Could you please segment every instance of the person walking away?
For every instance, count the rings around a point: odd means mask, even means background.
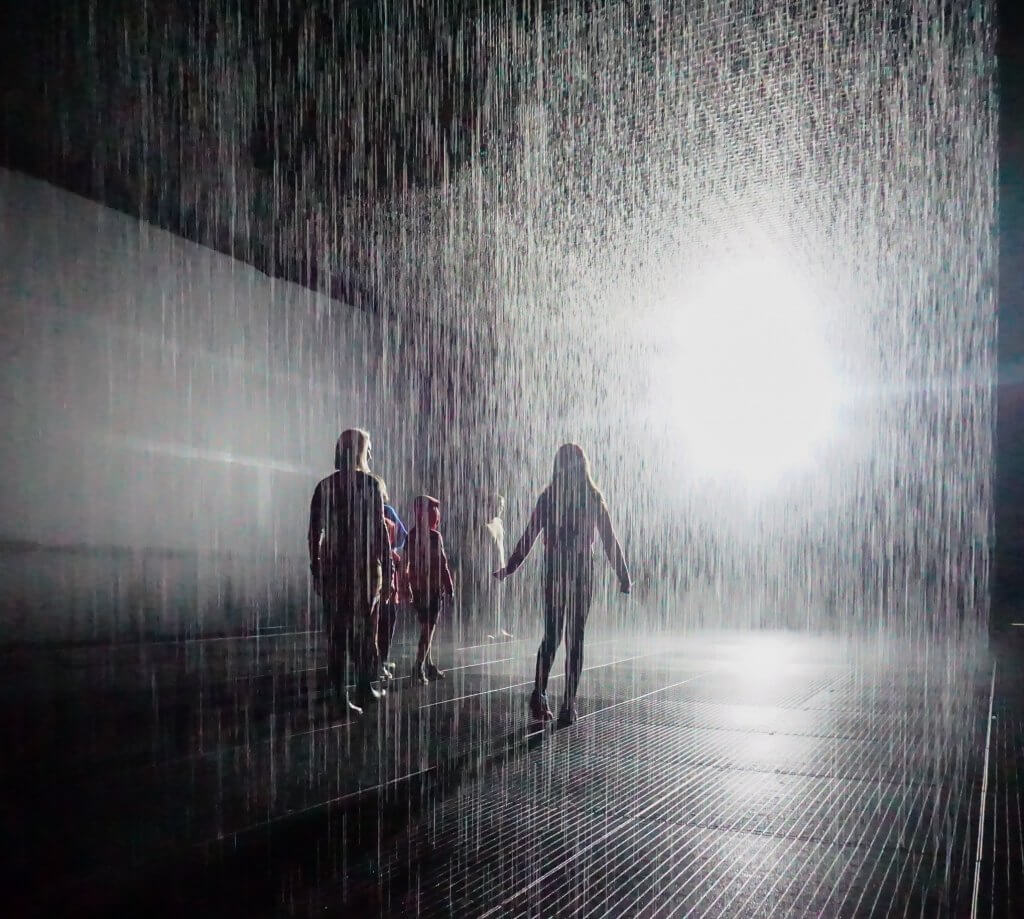
[[[527,557],[539,535],[543,532],[545,541],[544,614],[544,637],[538,650],[534,689],[530,699],[530,714],[534,721],[546,722],[554,718],[547,703],[546,692],[552,663],[564,630],[566,647],[565,693],[557,722],[562,727],[577,720],[576,698],[583,662],[584,629],[591,605],[593,588],[593,544],[595,532],[599,534],[607,557],[617,576],[622,594],[631,591],[630,575],[603,496],[593,481],[587,457],[580,445],[569,443],[561,446],[555,456],[552,480],[539,497],[526,529],[504,566],[493,574],[500,581],[513,574]]]
[[[380,700],[384,693],[371,687],[380,672],[375,645],[379,602],[390,599],[393,563],[385,522],[382,484],[369,470],[371,447],[369,434],[361,429],[344,430],[337,441],[334,472],[315,487],[310,506],[308,544],[313,585],[322,601],[327,635],[329,679],[352,712],[360,714],[364,705]],[[356,702],[348,696],[347,686],[354,681],[356,685]]]
[[[385,525],[388,531],[393,567],[393,576],[390,599],[381,601],[378,621],[377,640],[378,655],[381,663],[381,680],[391,680],[395,678],[394,663],[388,660],[396,626],[399,605],[408,599],[408,588],[405,582],[405,575],[399,549],[404,546],[408,533],[394,508],[389,505],[384,505]]]
[[[441,519],[440,502],[436,498],[421,494],[414,501],[414,525],[409,534],[407,548],[408,582],[421,630],[413,678],[423,683],[444,679],[444,673],[433,662],[431,648],[434,633],[445,599],[454,596],[454,585],[439,528]]]

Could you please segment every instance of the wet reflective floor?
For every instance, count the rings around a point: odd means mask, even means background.
[[[400,679],[381,707],[353,722],[324,691],[319,636],[309,632],[255,639],[7,652],[4,682],[7,737],[18,739],[7,809],[17,846],[8,845],[18,907],[54,914],[457,916],[758,916],[1015,915],[1022,858],[1016,762],[1022,747],[1021,694],[1011,637],[987,655],[955,661],[937,650],[878,640],[853,643],[826,636],[749,632],[661,636],[658,640],[594,633],[588,641],[578,723],[563,730],[530,726],[525,713],[535,651],[534,640],[439,648],[448,679],[425,688]],[[559,702],[561,653],[548,696]],[[394,653],[401,674],[412,635]]]

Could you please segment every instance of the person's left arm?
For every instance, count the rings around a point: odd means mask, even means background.
[[[437,533],[436,547],[439,573],[442,592],[450,596],[454,596],[454,583],[447,556],[444,548],[443,539],[439,533]]]
[[[605,552],[608,559],[615,571],[620,584],[620,588],[623,593],[629,593],[631,588],[631,579],[623,553],[612,524],[606,503],[602,501],[599,509],[597,525]]]

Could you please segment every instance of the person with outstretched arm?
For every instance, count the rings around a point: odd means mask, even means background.
[[[526,529],[504,567],[493,573],[498,580],[503,580],[515,572],[528,555],[541,532],[545,537],[544,636],[537,655],[535,685],[530,701],[530,713],[533,721],[546,722],[554,717],[547,704],[546,691],[552,663],[564,630],[566,646],[566,686],[558,721],[560,727],[572,724],[577,718],[576,695],[582,670],[584,631],[592,600],[593,584],[593,545],[595,533],[599,535],[605,552],[617,575],[622,593],[631,591],[630,575],[603,496],[592,479],[586,454],[579,445],[570,443],[560,447],[556,454],[552,480],[540,496]]]

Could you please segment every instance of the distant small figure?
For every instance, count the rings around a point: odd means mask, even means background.
[[[348,429],[341,434],[336,445],[335,472],[317,484],[310,505],[308,545],[313,586],[323,602],[325,623],[328,634],[328,675],[353,712],[361,714],[361,706],[378,700],[385,694],[370,685],[379,675],[376,638],[380,600],[390,600],[393,561],[383,511],[385,489],[369,468],[371,447],[369,433],[360,429]],[[357,688],[357,702],[352,702],[347,693],[349,667],[353,671]]]
[[[484,486],[476,491],[469,515],[471,522],[468,538],[463,541],[463,553],[460,557],[460,591],[464,614],[473,621],[474,626],[487,641],[510,640],[513,636],[504,627],[502,619],[502,592],[492,577],[493,571],[503,566],[506,559],[503,516],[505,505],[504,497]]]
[[[445,599],[454,596],[454,585],[439,528],[441,516],[439,499],[421,494],[414,501],[414,525],[409,534],[407,548],[408,582],[421,629],[413,678],[422,682],[444,679],[444,672],[437,668],[432,659],[431,646],[434,633]]]
[[[377,645],[381,666],[381,676],[383,680],[392,680],[395,676],[394,670],[395,666],[389,657],[397,620],[399,604],[408,600],[408,589],[406,583],[404,567],[399,551],[405,545],[408,533],[397,512],[390,504],[384,504],[385,522],[390,542],[393,565],[393,575],[390,598],[381,601],[377,635]]]
[[[538,650],[534,689],[530,701],[530,714],[535,721],[546,722],[554,718],[547,704],[546,692],[551,666],[564,629],[566,641],[566,687],[558,721],[560,726],[572,724],[577,720],[576,697],[583,661],[584,630],[592,599],[593,581],[592,547],[595,531],[600,534],[605,552],[619,579],[621,592],[629,594],[631,587],[630,575],[603,497],[591,477],[588,459],[581,446],[569,443],[560,447],[556,454],[551,483],[540,496],[525,532],[509,558],[506,566],[493,573],[501,581],[516,571],[528,555],[538,536],[544,532],[546,548],[544,638]]]
[[[488,564],[483,568],[488,574],[504,566],[506,562],[504,525],[502,519],[505,507],[505,497],[500,494],[495,494],[491,497],[493,514],[481,527],[484,544],[483,550]],[[500,641],[513,639],[513,635],[504,626],[502,619],[502,596],[500,591],[492,589],[492,581],[486,575],[478,600],[491,630],[487,635],[488,640]]]

